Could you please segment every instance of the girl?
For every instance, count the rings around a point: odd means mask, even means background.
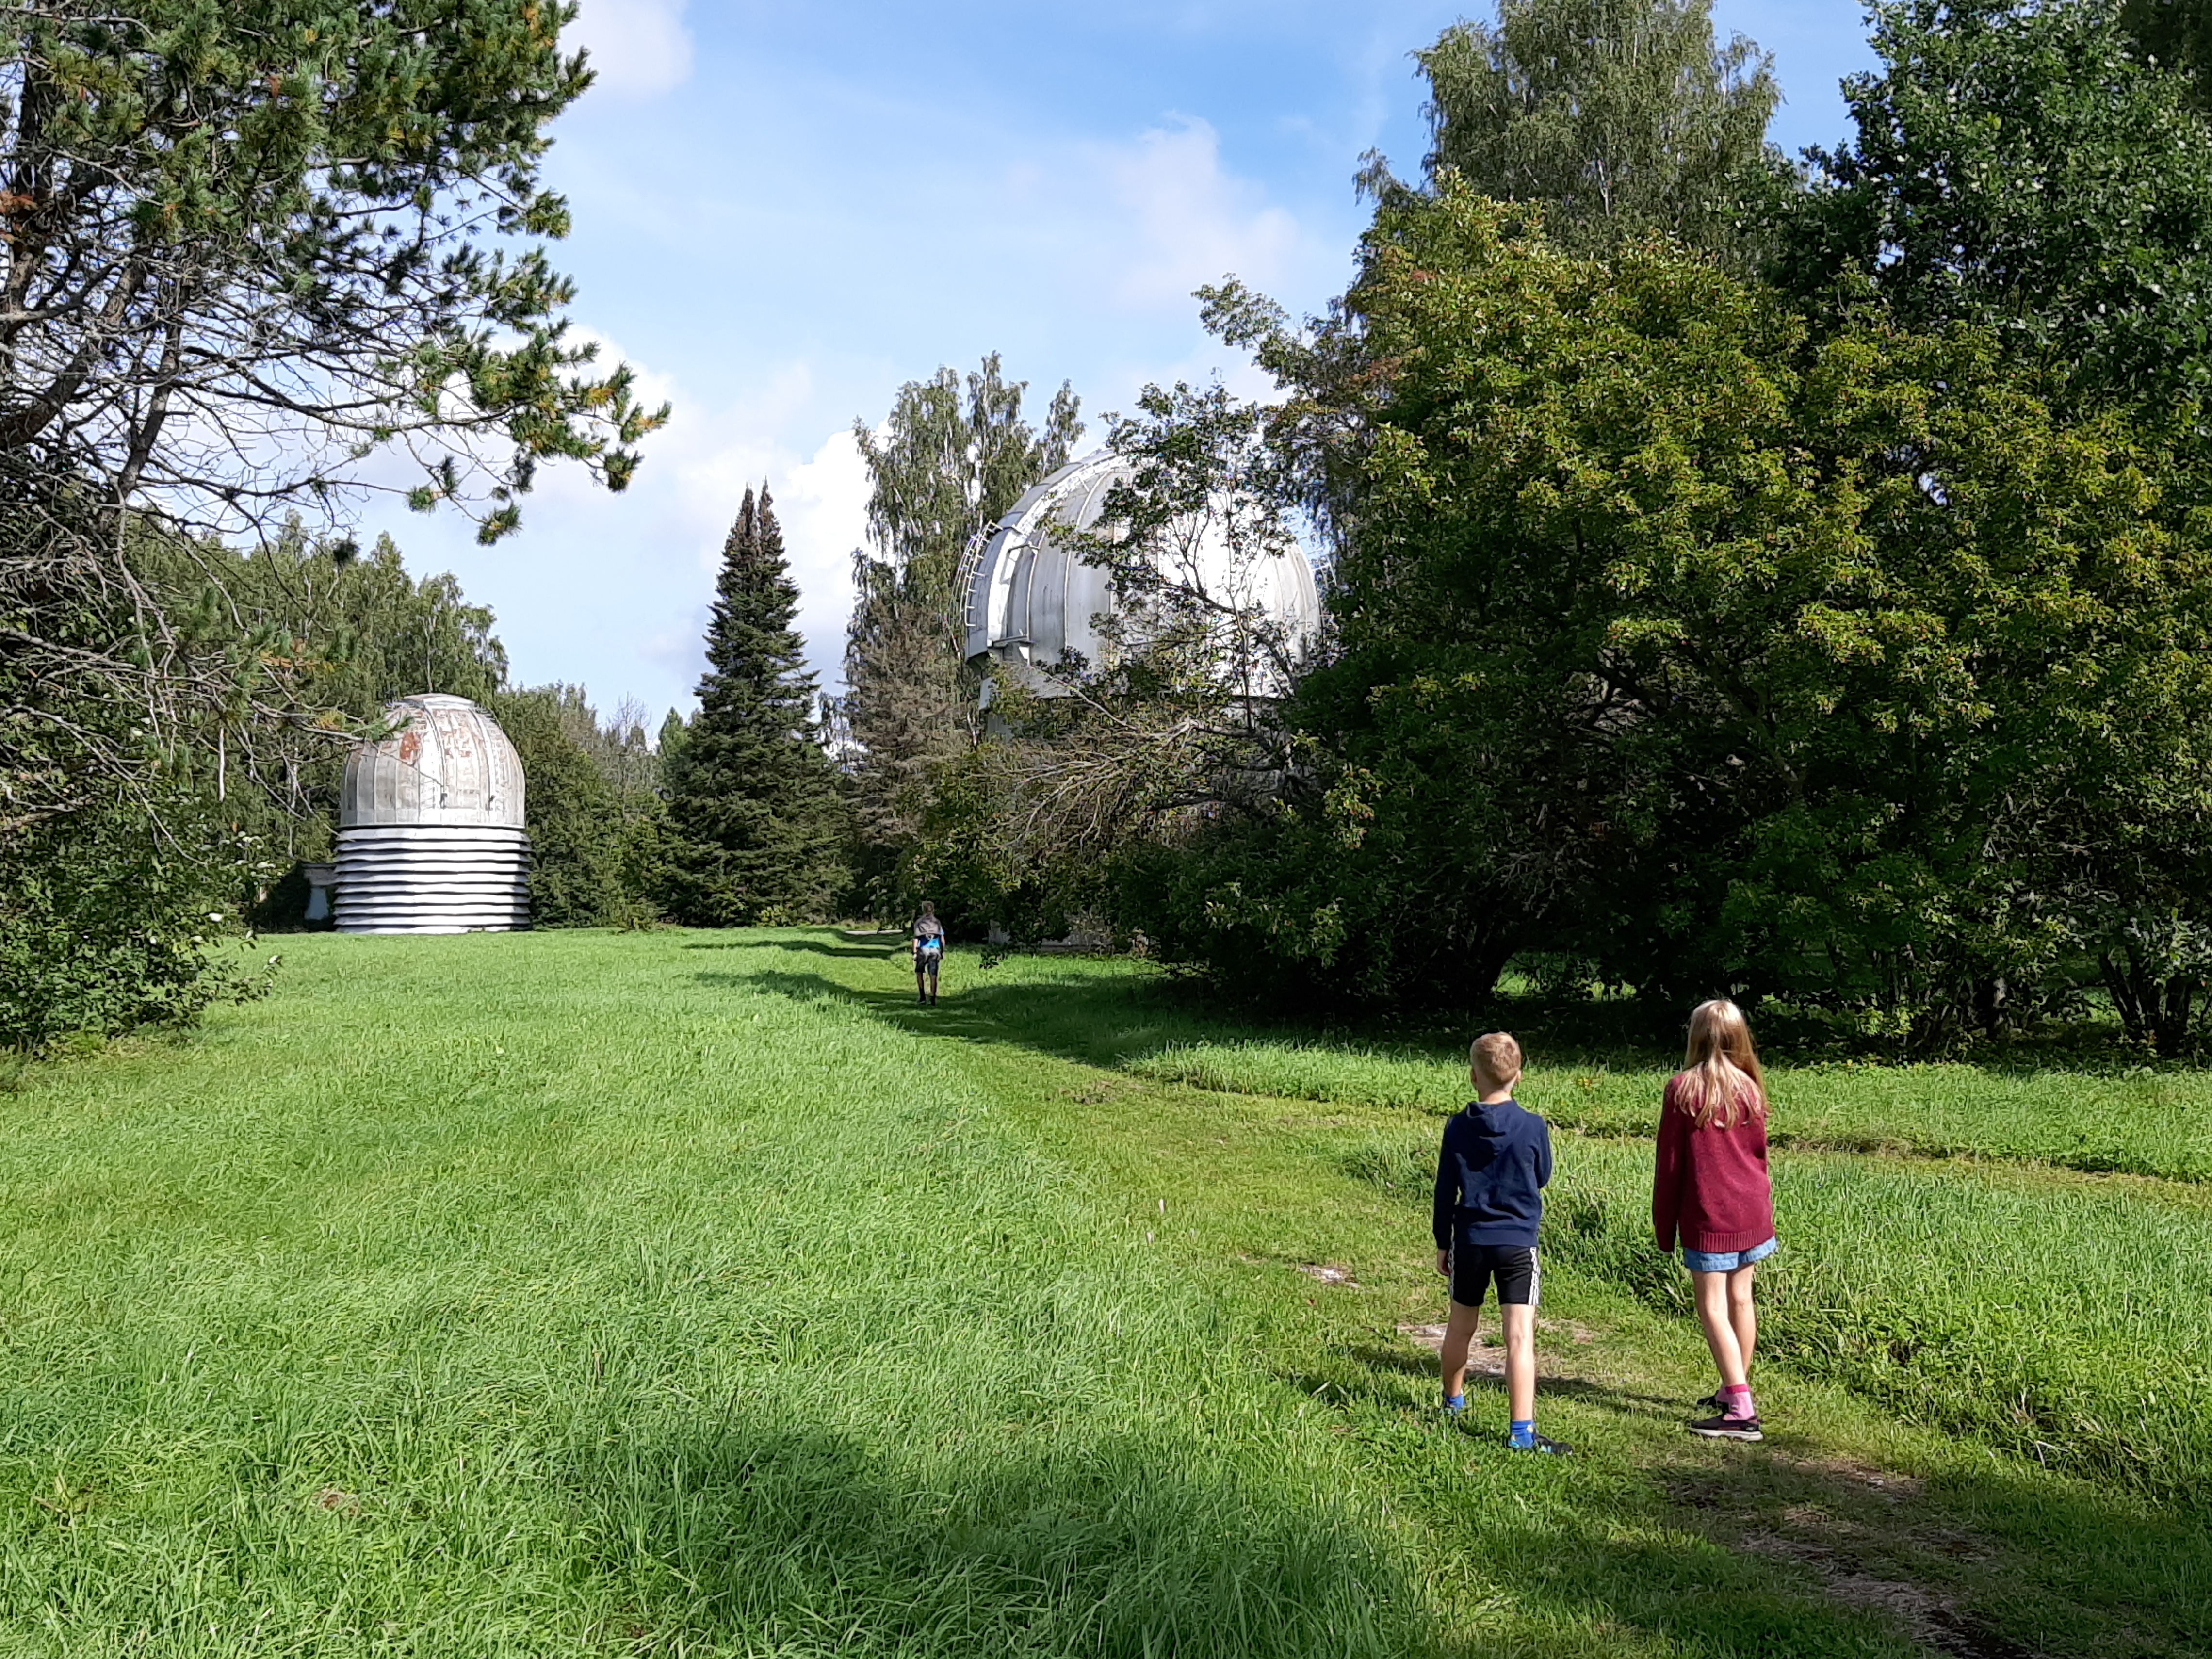
[[[1717,1407],[1717,1414],[1689,1423],[1690,1431],[1708,1437],[1759,1442],[1764,1435],[1748,1378],[1757,1335],[1753,1291],[1754,1264],[1777,1251],[1765,1131],[1768,1105],[1759,1063],[1745,1017],[1733,1002],[1719,999],[1699,1005],[1691,1015],[1686,1066],[1666,1086],[1657,1137],[1652,1218],[1658,1247],[1671,1254],[1679,1236],[1684,1261],[1692,1278],[1697,1310],[1722,1382],[1717,1393],[1698,1403]]]

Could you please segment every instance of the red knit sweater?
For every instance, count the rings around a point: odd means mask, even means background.
[[[1721,1253],[1748,1249],[1775,1236],[1765,1120],[1741,1113],[1732,1128],[1699,1127],[1680,1099],[1687,1074],[1678,1074],[1667,1085],[1658,1130],[1653,1200],[1653,1224],[1659,1248],[1672,1252],[1678,1237],[1683,1249]]]

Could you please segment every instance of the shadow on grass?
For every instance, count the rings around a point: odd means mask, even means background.
[[[622,1443],[574,1472],[596,1566],[627,1595],[624,1626],[607,1634],[635,1644],[910,1654],[1084,1654],[1267,1659],[1273,1656],[1403,1656],[1485,1651],[1645,1652],[1649,1642],[1710,1655],[1861,1656],[1905,1650],[1906,1641],[1983,1659],[2018,1653],[1966,1608],[1963,1593],[1911,1582],[1906,1618],[1892,1600],[1838,1592],[1844,1573],[1818,1555],[1747,1548],[1733,1526],[1686,1524],[1683,1504],[1655,1493],[1628,1527],[1611,1476],[1594,1468],[1537,1466],[1468,1443],[1475,1480],[1437,1496],[1418,1528],[1389,1526],[1356,1504],[1218,1465],[1202,1443],[1105,1436],[1031,1455],[891,1454],[839,1431],[735,1425]],[[1471,1630],[1449,1611],[1473,1580],[1482,1604]]]
[[[1579,1524],[1599,1515],[1704,1540],[1731,1560],[1736,1595],[1813,1594],[1842,1609],[1868,1612],[1923,1650],[1973,1659],[2024,1659],[2037,1654],[2197,1654],[2212,1645],[2212,1607],[2201,1592],[2212,1570],[2212,1540],[2199,1514],[2154,1507],[2075,1481],[2050,1479],[1996,1461],[1924,1480],[1838,1456],[1780,1425],[1757,1447],[1699,1442],[1683,1431],[1689,1403],[1574,1376],[1571,1353],[1540,1358],[1538,1403],[1568,1397],[1633,1424],[1650,1451],[1640,1462],[1649,1480],[1574,1517]],[[1415,1348],[1352,1339],[1286,1381],[1359,1435],[1418,1412],[1434,1433],[1464,1436],[1477,1464],[1520,1460],[1498,1443],[1506,1413],[1501,1376],[1470,1373],[1468,1418],[1447,1422],[1432,1415],[1436,1358]],[[1623,1584],[1605,1542],[1579,1536],[1564,1541],[1559,1559],[1536,1565],[1485,1516],[1469,1547],[1496,1573],[1534,1572],[1604,1607],[1611,1617],[1679,1637],[1717,1633],[1703,1614],[1686,1619],[1683,1607],[1711,1563],[1647,1551],[1644,1579]],[[1790,1642],[1756,1651],[1808,1651]]]
[[[843,1003],[915,1035],[982,1043],[1013,1045],[1102,1067],[1115,1067],[1176,1042],[1201,1040],[1219,1031],[1178,1005],[1171,991],[1153,982],[1071,974],[1062,978],[978,984],[954,980],[945,985],[937,1007],[917,1006],[912,990],[854,988],[823,974],[769,969],[749,972],[710,970],[694,976],[703,983],[755,990],[799,1000]],[[887,952],[854,951],[848,954],[887,957]]]
[[[836,957],[887,959],[902,948],[902,939],[876,945],[856,943],[833,944],[821,939],[786,936],[724,940],[686,941],[681,948],[690,951],[777,950]]]
[[[913,1654],[1401,1655],[1437,1650],[1440,1634],[1392,1544],[1342,1505],[1318,1504],[1209,1467],[1201,1449],[1107,1437],[1039,1456],[895,1455],[830,1430],[735,1426],[622,1447],[576,1472],[576,1489],[608,1578],[634,1589],[633,1628],[617,1637],[702,1648]]]

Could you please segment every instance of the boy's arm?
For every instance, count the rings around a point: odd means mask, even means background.
[[[1439,1252],[1448,1251],[1451,1245],[1455,1208],[1459,1196],[1455,1163],[1449,1155],[1448,1131],[1440,1146],[1434,1191],[1432,1228],[1436,1246]]]
[[[1537,1183],[1540,1188],[1547,1187],[1553,1173],[1554,1166],[1553,1149],[1547,1122],[1539,1117],[1537,1121],[1537,1157],[1536,1170]]]

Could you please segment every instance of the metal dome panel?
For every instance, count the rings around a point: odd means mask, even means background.
[[[1135,463],[1109,452],[1101,452],[1065,465],[1024,495],[972,556],[967,574],[966,653],[969,659],[989,658],[1018,672],[1042,696],[1060,689],[1043,673],[1072,655],[1095,667],[1104,660],[1110,648],[1097,622],[1117,611],[1108,570],[1086,562],[1066,544],[1066,532],[1100,530],[1109,492],[1134,474]],[[1177,579],[1212,592],[1234,607],[1258,606],[1296,635],[1310,635],[1320,623],[1320,600],[1310,565],[1295,552],[1257,562],[1237,560],[1223,538],[1201,529],[1187,539],[1188,568],[1175,573]]]
[[[340,796],[339,828],[412,825],[520,828],[525,823],[524,775],[520,760],[511,742],[485,710],[465,698],[440,694],[425,694],[396,700],[386,710],[387,721],[400,728],[381,743],[359,746],[348,760]]]

